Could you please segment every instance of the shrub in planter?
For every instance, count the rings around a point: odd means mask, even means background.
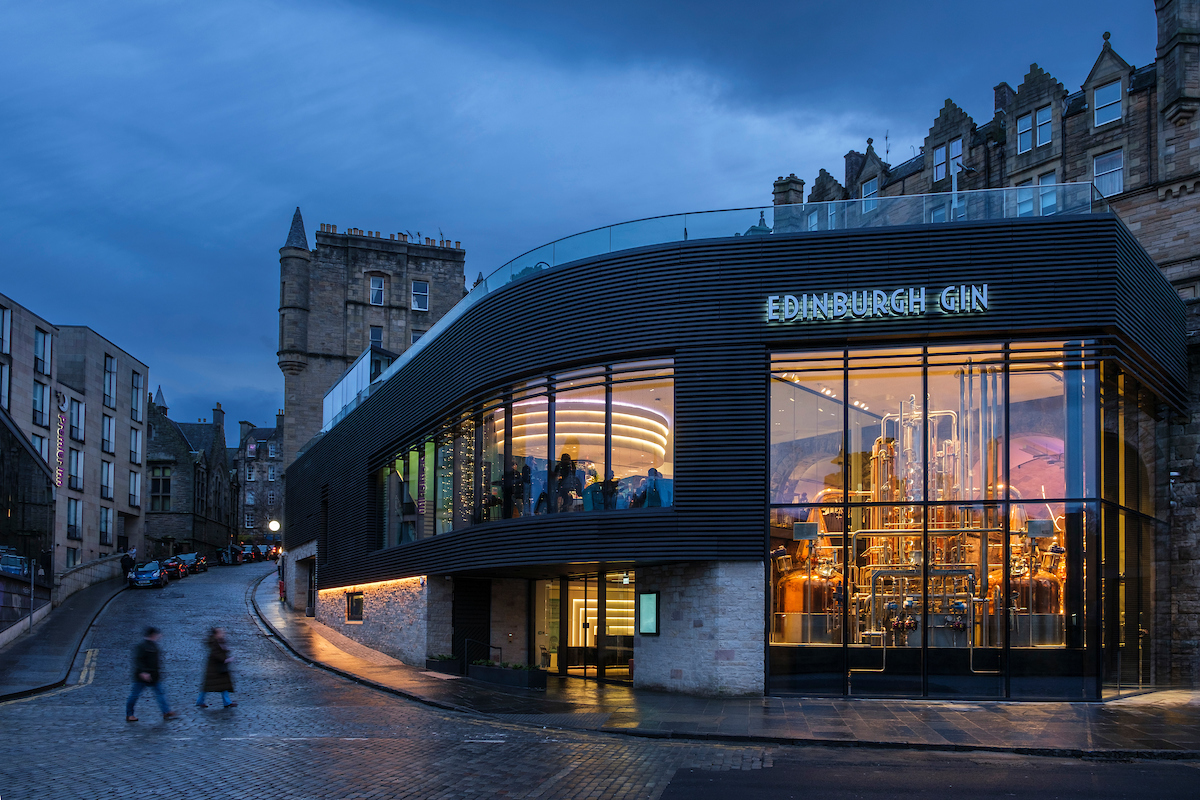
[[[426,662],[426,670],[445,674],[458,675],[463,674],[462,664],[461,659],[452,655],[439,654],[427,657]]]
[[[499,663],[487,660],[477,660],[468,667],[468,676],[474,679],[506,686],[544,690],[546,686],[546,672],[534,666],[504,662]]]

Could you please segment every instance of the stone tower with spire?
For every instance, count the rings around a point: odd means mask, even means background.
[[[284,375],[286,425],[283,443],[283,467],[289,466],[304,446],[323,429],[323,396],[367,349],[372,349],[372,364],[387,364],[414,342],[465,295],[465,252],[459,242],[403,233],[386,233],[350,227],[339,233],[337,225],[320,223],[314,235],[316,245],[310,250],[300,207],[296,208],[284,246],[280,250],[280,296],[277,362]]]

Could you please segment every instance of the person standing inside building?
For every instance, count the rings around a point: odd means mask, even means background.
[[[161,677],[161,654],[158,644],[161,634],[157,628],[147,627],[142,641],[134,650],[134,669],[132,689],[126,704],[126,722],[137,722],[138,718],[134,714],[135,705],[142,692],[148,688],[152,689],[165,721],[178,717],[176,712],[171,711],[160,683]]]
[[[202,685],[196,703],[199,708],[209,707],[204,701],[207,692],[221,692],[224,708],[238,706],[229,694],[234,690],[230,666],[232,658],[227,645],[224,629],[214,626],[205,642],[208,649],[208,656]]]

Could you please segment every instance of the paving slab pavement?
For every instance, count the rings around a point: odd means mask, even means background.
[[[126,580],[119,576],[76,591],[49,614],[28,633],[23,634],[0,651],[0,701],[11,699],[53,689],[65,683],[78,650],[92,623],[112,598],[127,588]]]
[[[276,638],[302,659],[355,681],[441,708],[485,714],[501,720],[548,727],[602,731],[643,737],[967,751],[972,750],[1115,759],[1146,758],[1200,760],[1200,691],[1161,690],[1102,703],[993,701],[948,702],[919,700],[776,697],[707,698],[653,691],[550,675],[545,693],[518,689],[506,690],[465,678],[447,678],[404,663],[355,642],[281,604],[273,581],[265,580],[251,592],[254,609]]]

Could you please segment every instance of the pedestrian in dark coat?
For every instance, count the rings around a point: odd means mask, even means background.
[[[136,563],[134,558],[127,553],[125,553],[122,557],[120,561],[123,575],[128,578],[130,572],[134,567]]]
[[[208,656],[203,681],[196,704],[200,708],[208,708],[204,700],[207,692],[221,692],[225,709],[237,705],[230,695],[234,688],[229,664],[233,660],[227,645],[224,629],[218,627],[212,629],[205,643],[208,648]]]
[[[127,700],[126,713],[127,722],[137,722],[138,718],[134,714],[135,705],[142,692],[148,688],[153,691],[165,721],[179,716],[176,712],[171,711],[160,683],[161,673],[160,658],[161,654],[157,643],[161,634],[155,627],[148,627],[145,631],[144,638],[135,649],[133,683],[131,692]]]

